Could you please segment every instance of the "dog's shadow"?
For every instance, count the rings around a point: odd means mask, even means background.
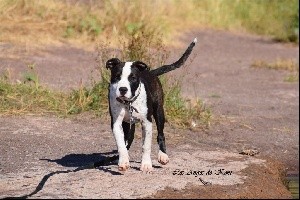
[[[110,152],[101,153],[83,154],[70,154],[66,155],[61,158],[57,159],[50,159],[44,158],[46,159],[41,159],[39,160],[44,160],[50,162],[55,162],[55,163],[65,167],[82,167],[90,164],[108,159],[108,155],[116,154],[117,152],[118,151],[114,150]]]
[[[44,160],[50,162],[55,162],[55,163],[65,167],[77,167],[78,169],[89,168],[97,168],[102,171],[109,172],[113,175],[121,175],[123,174],[115,171],[113,171],[106,167],[104,166],[115,165],[117,164],[118,157],[113,154],[117,154],[117,150],[112,150],[114,151],[102,153],[82,154],[70,154],[66,155],[59,159],[41,159],[39,160]],[[139,161],[129,161],[132,163],[142,163]],[[139,168],[131,166],[133,167],[130,168],[140,171]],[[159,166],[153,165],[153,168],[161,168],[161,166]],[[110,156],[113,155],[115,156]]]
[[[107,172],[111,173],[113,175],[122,175],[122,174],[116,171],[110,170],[110,168],[105,166],[107,166],[116,164],[117,159],[118,161],[118,156],[114,155],[118,151],[114,150],[110,152],[101,153],[83,154],[70,154],[66,155],[61,158],[57,159],[49,159],[45,158],[40,160],[48,161],[49,162],[53,162],[59,165],[66,167],[76,167],[76,169],[72,171],[79,171],[85,169],[97,168],[98,169]]]

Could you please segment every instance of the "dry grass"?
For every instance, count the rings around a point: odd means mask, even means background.
[[[274,62],[268,62],[261,60],[257,60],[252,63],[251,67],[258,68],[265,68],[277,70],[286,70],[292,72],[294,72],[299,71],[299,67],[294,60],[290,59],[278,59]]]
[[[267,62],[262,60],[258,60],[254,61],[251,65],[251,67],[258,68],[265,68],[275,70],[282,70],[289,71],[290,73],[286,78],[285,76],[284,81],[289,82],[295,82],[299,80],[299,64],[297,64],[294,60],[290,59],[278,59],[274,62]]]
[[[272,36],[279,40],[286,41],[297,41],[295,30],[299,28],[298,9],[298,1],[294,0],[285,1],[235,0],[223,0],[213,1],[209,0],[193,1],[177,1],[173,0],[157,1],[140,1],[136,0],[128,1],[117,0],[111,1],[107,0],[99,1],[55,0],[0,0],[0,42],[12,42],[16,44],[31,45],[42,45],[52,43],[56,44],[63,41],[68,41],[81,46],[87,46],[93,44],[98,41],[104,41],[108,37],[112,39],[121,36],[131,35],[133,32],[164,33],[164,40],[170,41],[175,35],[196,27],[222,29],[234,31],[238,31],[255,33]],[[114,40],[111,45],[118,45],[119,40]]]
[[[108,36],[111,38],[117,38],[131,34],[138,29],[144,32],[162,31],[157,24],[159,24],[159,10],[156,5],[148,1],[134,1],[130,3],[123,1],[95,1],[91,6],[88,2],[78,3],[71,3],[71,1],[67,1],[50,0],[46,1],[40,0],[0,0],[0,18],[1,22],[0,29],[0,41],[5,42],[11,42],[26,45],[40,45],[52,43],[56,44],[62,41],[68,41],[81,46],[92,44],[100,40],[105,40]],[[114,40],[111,45],[118,44],[119,40]],[[146,8],[147,12],[143,9],[136,8]]]

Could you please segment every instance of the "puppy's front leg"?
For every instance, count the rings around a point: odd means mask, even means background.
[[[126,171],[129,167],[129,158],[128,151],[125,144],[124,138],[124,134],[122,126],[122,121],[118,120],[114,122],[113,127],[113,133],[117,144],[118,150],[119,155],[118,168],[120,171]]]
[[[151,152],[152,134],[152,122],[146,120],[142,122],[142,136],[143,144],[142,148],[143,152],[142,159],[141,167],[141,171],[146,172],[150,172],[152,169]]]

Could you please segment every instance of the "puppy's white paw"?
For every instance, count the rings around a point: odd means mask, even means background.
[[[123,164],[119,164],[118,166],[118,170],[121,171],[125,171],[130,167],[129,163],[125,163]]]
[[[129,161],[129,157],[125,157],[127,158],[120,158],[119,160],[118,167],[119,171],[126,171],[130,166]]]
[[[162,165],[166,165],[169,161],[168,155],[159,150],[158,157],[158,162],[162,164]]]
[[[152,163],[151,162],[149,163],[144,163],[142,162],[140,170],[143,172],[148,173],[150,173],[152,170]]]

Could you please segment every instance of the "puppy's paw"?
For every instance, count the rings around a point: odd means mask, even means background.
[[[168,155],[159,150],[158,157],[158,162],[162,164],[162,165],[166,165],[169,161]]]
[[[130,166],[129,162],[129,158],[127,155],[124,159],[124,157],[120,159],[119,160],[118,167],[119,171],[126,171]]]
[[[151,163],[146,163],[142,162],[140,170],[145,173],[150,173],[152,170],[152,163],[150,162]]]
[[[119,164],[118,166],[118,170],[121,171],[125,171],[130,167],[129,163],[122,163],[124,164]]]

